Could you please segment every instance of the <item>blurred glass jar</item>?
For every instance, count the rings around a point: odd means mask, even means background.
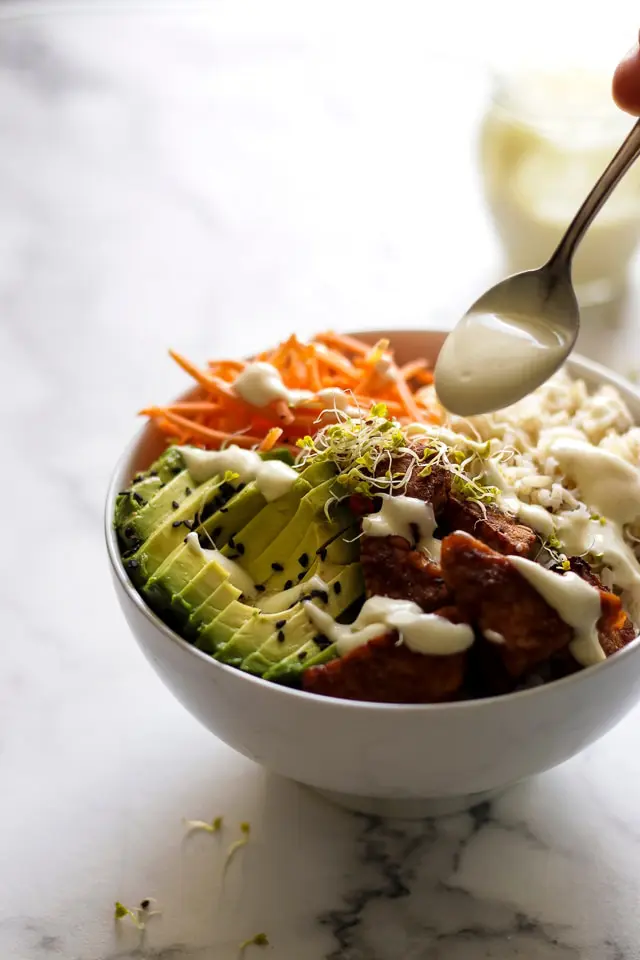
[[[506,73],[496,78],[492,100],[483,119],[480,141],[481,167],[486,197],[505,251],[509,273],[536,267],[547,260],[580,205],[631,127],[632,120],[614,106],[610,92],[611,74],[591,74],[581,70],[530,70]],[[573,279],[581,304],[604,303],[620,295],[625,286],[629,262],[640,238],[640,163],[636,165],[613,193],[586,234],[574,260]]]

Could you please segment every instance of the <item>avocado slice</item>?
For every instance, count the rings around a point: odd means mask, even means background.
[[[219,647],[215,659],[238,666],[271,636],[284,628],[299,606],[298,597],[308,593],[313,589],[313,577],[318,575],[323,583],[332,581],[344,566],[358,559],[357,530],[353,525],[345,530],[338,525],[324,521],[312,525],[307,533],[306,546],[308,552],[303,555],[297,554],[289,563],[289,568],[303,575],[287,579],[283,590],[282,578],[288,577],[289,570],[271,576],[267,583],[267,592],[262,593],[254,603],[259,611],[258,617],[243,625],[226,644]],[[269,610],[269,605],[281,598],[282,606],[274,611]],[[317,543],[324,547],[321,561],[318,555]]]
[[[125,567],[136,585],[140,587],[154,574],[173,550],[182,542],[192,526],[196,518],[215,496],[222,482],[221,478],[215,477],[192,490],[190,494],[186,495],[177,509],[170,507],[170,512],[159,524],[154,527],[151,533],[133,555],[124,562]],[[175,478],[184,486],[184,471]],[[170,481],[161,493],[171,490],[174,481]]]
[[[297,559],[296,548],[305,536],[310,526],[323,518],[325,505],[335,486],[335,480],[331,478],[318,486],[308,491],[302,498],[294,515],[275,538],[272,531],[266,547],[258,556],[245,556],[244,565],[256,584],[264,584],[274,572],[284,572],[286,566],[295,555],[294,563]]]
[[[176,512],[198,486],[187,470],[183,470],[157,492],[149,502],[141,506],[138,512],[129,518],[126,531],[123,531],[122,538],[126,546],[143,543],[163,521]],[[131,496],[135,496],[134,490]]]
[[[196,642],[198,648],[209,653],[215,653],[219,646],[231,639],[234,633],[246,623],[256,618],[258,614],[257,608],[248,605],[234,598],[198,635]]]
[[[269,674],[276,664],[286,662],[286,673],[297,661],[301,670],[306,660],[314,657],[330,645],[325,638],[318,640],[318,630],[308,617],[305,610],[305,602],[301,603],[295,607],[295,612],[283,629],[274,632],[257,651],[248,656],[241,664],[242,669],[269,678]],[[327,598],[307,601],[317,603],[329,612],[334,619],[338,619],[364,591],[364,584],[360,564],[356,562],[341,568],[332,579],[327,582]],[[305,654],[302,658],[296,660],[301,652]]]
[[[130,519],[137,515],[172,478],[183,469],[184,463],[180,451],[174,447],[170,447],[152,465],[148,471],[136,475],[129,488],[119,494],[116,500],[114,515],[114,525],[125,549],[136,541],[137,537],[134,528],[128,529]]]
[[[185,542],[181,542],[165,560],[140,590],[154,609],[165,610],[170,607],[179,620],[186,621],[193,610],[202,604],[220,584],[229,578],[229,574],[215,559],[211,559]]]

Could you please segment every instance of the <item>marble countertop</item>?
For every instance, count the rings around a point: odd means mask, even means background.
[[[169,344],[193,356],[242,351],[295,329],[447,325],[498,267],[495,244],[479,198],[473,151],[474,125],[485,90],[482,77],[453,85],[445,108],[437,90],[444,69],[427,15],[400,4],[392,25],[382,7],[357,5],[227,4],[129,8],[88,3],[81,9],[62,4],[3,6],[0,33],[0,383],[5,411],[3,497],[8,535],[1,562],[3,659],[0,680],[0,951],[1,960],[225,960],[237,957],[239,942],[265,931],[271,945],[245,954],[289,960],[632,960],[640,955],[640,714],[638,710],[582,756],[470,813],[434,822],[388,823],[340,812],[297,785],[270,776],[211,737],[170,697],[133,643],[112,591],[101,531],[103,498],[113,464],[133,429],[136,409],[179,391],[184,381],[165,356]],[[586,351],[627,371],[638,347],[636,286],[617,318],[590,318],[582,340]],[[152,896],[159,911],[142,934],[129,922],[113,923],[114,900],[133,905]],[[186,836],[182,818],[225,817],[222,833]],[[224,855],[246,819],[252,826],[251,842],[236,855],[222,884]],[[482,29],[479,5],[469,5],[469,37]],[[445,142],[433,134],[452,117]]]

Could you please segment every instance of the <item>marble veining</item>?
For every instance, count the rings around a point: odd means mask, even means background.
[[[114,598],[100,529],[108,476],[135,426],[135,410],[180,391],[185,380],[165,357],[169,344],[193,356],[243,352],[294,329],[302,335],[320,325],[346,328],[448,324],[496,269],[495,246],[478,198],[470,145],[482,91],[452,88],[449,106],[434,95],[442,65],[424,47],[434,28],[428,14],[398,3],[392,31],[387,10],[368,3],[365,32],[361,7],[327,2],[317,8],[276,0],[271,4],[43,4],[3,4],[0,16],[0,391],[3,400],[2,497],[6,548],[0,558],[1,643],[0,698],[0,959],[7,960],[233,960],[241,942],[264,930],[271,946],[247,948],[245,957],[311,960],[634,960],[640,956],[640,770],[638,710],[583,756],[470,812],[438,821],[395,823],[349,815],[294,784],[269,775],[216,741],[170,698],[133,643]],[[625,370],[638,348],[634,291],[616,330],[589,325],[583,341],[588,352]],[[160,909],[142,936],[130,923],[113,921],[114,900],[134,906],[151,895]],[[222,835],[185,837],[182,818],[225,816]],[[483,5],[468,5],[466,22],[475,46],[494,29]],[[252,824],[251,839],[221,882],[225,853],[244,819]],[[454,114],[450,152],[434,150],[432,131]],[[442,11],[441,35],[459,35],[459,8]],[[452,283],[451,264],[468,263],[464,281]],[[452,206],[467,213],[465,232],[451,216]]]

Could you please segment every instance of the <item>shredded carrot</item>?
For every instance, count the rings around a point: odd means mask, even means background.
[[[424,391],[433,379],[426,360],[418,358],[398,368],[387,340],[380,340],[373,347],[355,337],[326,331],[304,344],[294,334],[271,350],[264,351],[255,358],[272,365],[287,389],[309,391],[309,396],[294,401],[278,400],[261,407],[254,406],[237,394],[234,388],[235,379],[246,367],[247,361],[223,359],[207,361],[201,369],[176,351],[170,351],[171,356],[199,387],[197,397],[163,406],[150,406],[140,412],[153,421],[169,442],[190,443],[214,449],[229,443],[266,450],[278,445],[295,450],[297,441],[323,424],[321,411],[330,404],[318,397],[319,392],[333,387],[344,392],[352,409],[364,414],[376,403],[385,403],[389,414],[402,422],[437,422],[441,415],[430,394]]]
[[[363,356],[369,351],[369,346],[356,338],[345,335],[338,334],[333,331],[328,331],[318,335],[314,338],[319,342],[331,347],[348,352]]]
[[[271,450],[280,437],[284,433],[281,428],[274,427],[270,429],[258,447],[258,450],[265,452]]]

